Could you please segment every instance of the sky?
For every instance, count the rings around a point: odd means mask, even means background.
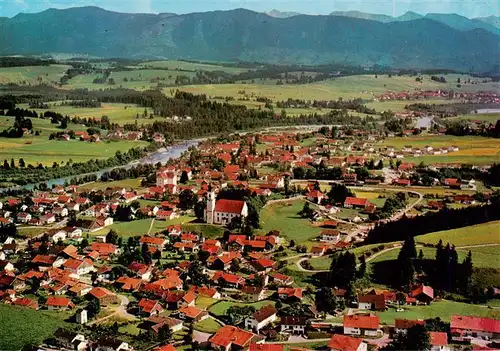
[[[500,16],[500,0],[312,0],[272,0],[268,1],[260,0],[107,0],[103,1],[95,0],[0,0],[0,16],[12,17],[21,12],[28,13],[39,12],[49,8],[64,8],[86,6],[97,6],[114,11],[136,13],[155,13],[168,12],[177,14],[218,10],[228,10],[238,8],[244,8],[260,12],[276,9],[280,11],[292,11],[307,14],[328,14],[333,11],[341,11],[356,10],[371,13],[376,13],[397,16],[407,11],[412,11],[422,14],[431,13],[456,13],[470,18],[494,15]]]

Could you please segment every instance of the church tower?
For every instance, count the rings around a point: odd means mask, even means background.
[[[207,205],[205,211],[205,222],[209,224],[213,224],[214,222],[214,217],[216,201],[215,194],[212,190],[207,193]]]

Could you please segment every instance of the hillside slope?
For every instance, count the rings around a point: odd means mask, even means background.
[[[83,7],[64,10],[51,9],[37,14],[20,14],[0,24],[0,54],[26,54],[54,52],[88,54],[104,57],[189,59],[204,60],[238,60],[283,63],[317,64],[334,62],[363,65],[379,64],[397,67],[434,68],[438,67],[479,71],[490,70],[500,57],[500,37],[481,29],[459,31],[436,21],[424,18],[411,21],[383,23],[375,21],[341,16],[316,16],[300,15],[287,18],[274,18],[267,15],[246,10],[219,11],[181,15],[165,14],[128,14],[111,12],[95,7]]]

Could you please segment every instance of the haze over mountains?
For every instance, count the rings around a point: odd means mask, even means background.
[[[83,7],[63,10],[50,9],[36,14],[19,14],[12,18],[0,20],[0,55],[48,53],[52,52],[86,54],[103,57],[182,59],[227,61],[236,60],[278,63],[316,64],[335,63],[346,63],[354,65],[372,65],[376,64],[401,68],[447,68],[465,71],[489,71],[499,65],[500,49],[500,29],[494,25],[495,18],[469,20],[465,17],[454,15],[431,15],[422,16],[412,13],[397,17],[373,15],[367,19],[359,17],[367,15],[353,12],[322,16],[314,16],[275,12],[270,15],[242,9],[178,15],[166,13],[160,14],[131,14],[111,12],[95,7]]]

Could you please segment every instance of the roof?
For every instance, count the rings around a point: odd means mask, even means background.
[[[362,206],[366,206],[368,202],[368,199],[363,198],[347,197],[344,202],[344,204]]]
[[[429,332],[431,346],[447,346],[448,344],[448,336],[446,332]]]
[[[215,211],[217,212],[234,213],[241,214],[242,211],[245,205],[245,202],[240,200],[235,200],[221,199],[216,202]]]
[[[153,351],[176,351],[177,349],[171,344],[166,344],[168,345],[161,346],[154,349]]]
[[[289,297],[293,297],[302,298],[303,293],[302,295],[303,290],[300,288],[295,288],[291,287],[287,288],[288,287],[281,287],[283,288],[278,288],[278,294],[281,295],[286,295]]]
[[[215,345],[220,346],[226,348],[232,344],[236,345],[242,348],[248,345],[254,336],[254,334],[250,332],[241,329],[234,326],[226,325],[218,330],[215,335],[210,338],[210,342]]]
[[[107,289],[102,287],[94,287],[93,289],[89,291],[89,295],[90,294],[96,298],[99,299],[103,298],[107,296],[115,296],[117,295]]]
[[[270,305],[272,304],[265,306],[260,309],[254,313],[253,312],[253,317],[256,321],[261,322],[274,315],[278,312],[276,308],[272,305]]]
[[[417,297],[423,294],[433,299],[434,297],[434,292],[433,288],[429,286],[422,285],[417,288],[413,290],[412,289],[411,296],[413,297]]]
[[[399,319],[395,319],[395,327],[399,329],[408,329],[414,326],[419,325],[425,325],[425,321],[423,320],[417,320]]]
[[[283,316],[280,321],[281,323],[281,325],[306,325],[308,320],[308,318],[307,317],[297,316]]]
[[[379,318],[374,315],[345,315],[343,319],[343,326],[348,327],[366,329],[378,329],[379,325]]]
[[[179,312],[184,313],[184,315],[185,315],[190,318],[195,318],[203,312],[203,310],[194,306],[184,306],[179,309]]]
[[[73,306],[73,304],[69,298],[60,296],[50,296],[47,298],[46,305],[49,306],[62,307]]]
[[[359,346],[362,342],[363,340],[361,339],[348,336],[339,334],[334,334],[328,343],[328,348],[335,350],[344,351],[348,351],[357,350]]]
[[[463,329],[470,330],[483,331],[493,333],[500,333],[500,320],[496,320],[491,318],[480,317],[468,316],[457,315],[453,315],[451,319],[450,325],[453,333],[453,329]]]
[[[142,298],[139,303],[138,305],[143,312],[149,313],[153,312],[156,307],[157,309],[157,306],[161,308],[162,307],[158,305],[159,302],[155,300],[151,300],[146,298]]]
[[[249,351],[283,351],[284,349],[284,345],[280,344],[262,344],[252,343],[251,345],[250,343]]]
[[[359,295],[358,298],[358,302],[361,303],[369,303],[373,304],[375,309],[379,310],[380,309],[385,309],[386,305],[385,302],[385,298],[383,294],[369,294],[367,295]]]

